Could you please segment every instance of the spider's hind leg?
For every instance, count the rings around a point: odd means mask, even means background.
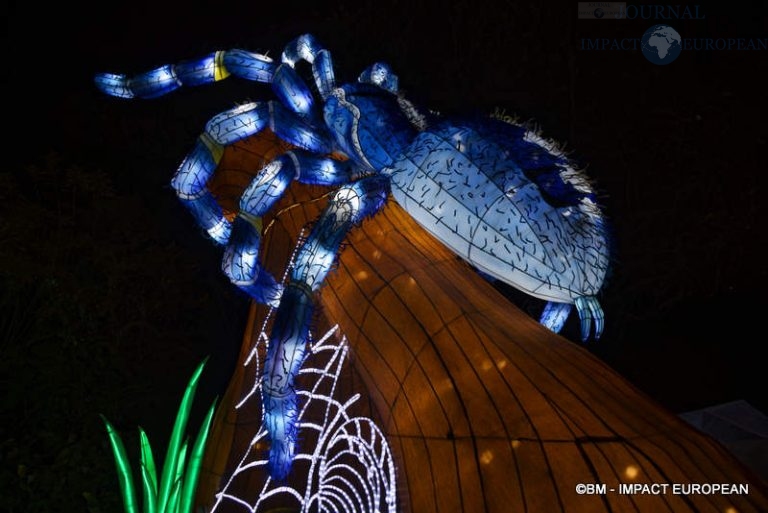
[[[591,333],[593,319],[595,323],[594,339],[599,339],[604,329],[604,315],[601,307],[597,299],[593,296],[578,296],[574,301],[580,321],[580,328],[582,341],[587,341]],[[548,301],[540,317],[540,323],[554,332],[559,333],[562,329],[572,309],[573,304],[567,303],[563,303]]]
[[[562,329],[569,315],[573,305],[569,303],[564,303],[548,301],[545,306],[540,318],[540,323],[555,333],[559,333]]]
[[[592,296],[582,296],[575,298],[574,302],[580,319],[581,327],[581,335],[583,342],[588,339],[591,331],[592,319],[595,323],[595,329],[594,338],[599,339],[602,334],[604,327],[604,313],[596,297]]]

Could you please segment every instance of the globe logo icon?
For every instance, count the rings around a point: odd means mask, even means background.
[[[655,25],[647,30],[643,35],[641,39],[642,54],[651,62],[658,65],[664,65],[669,64],[678,58],[682,49],[682,42],[681,37],[678,32],[668,25]]]

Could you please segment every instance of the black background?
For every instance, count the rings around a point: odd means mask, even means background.
[[[685,52],[667,67],[650,64],[639,51],[583,51],[582,38],[639,38],[655,20],[577,20],[577,5],[423,1],[295,4],[280,2],[159,3],[143,1],[88,6],[11,2],[4,48],[4,164],[0,170],[0,270],[3,288],[1,377],[4,397],[0,446],[3,496],[18,497],[11,511],[110,511],[118,507],[117,484],[99,413],[103,413],[123,431],[131,455],[135,426],[142,425],[158,448],[163,448],[185,381],[201,358],[211,355],[192,422],[225,387],[234,366],[244,327],[247,301],[219,271],[220,250],[204,238],[173,194],[168,181],[209,117],[240,102],[270,97],[269,87],[233,79],[149,101],[122,101],[101,96],[91,84],[95,71],[133,73],[235,46],[278,58],[284,44],[301,33],[312,32],[332,52],[338,81],[352,80],[372,61],[387,61],[399,75],[401,87],[410,98],[442,113],[502,111],[538,121],[546,135],[563,142],[588,164],[614,231],[616,250],[612,274],[600,299],[608,318],[605,336],[587,347],[666,408],[678,413],[742,398],[768,412],[762,351],[766,310],[766,180],[768,51]],[[768,14],[761,2],[715,7],[699,4],[704,20],[667,20],[684,37],[768,37]],[[541,305],[513,294],[513,299],[532,312]],[[569,322],[564,334],[576,341],[575,323]]]

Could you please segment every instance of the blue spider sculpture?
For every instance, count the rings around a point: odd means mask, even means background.
[[[231,75],[270,84],[277,100],[248,103],[213,116],[172,179],[172,186],[198,222],[216,242],[225,246],[222,268],[231,281],[259,302],[277,307],[262,379],[264,422],[270,438],[270,476],[285,479],[291,468],[297,436],[297,397],[293,384],[307,351],[307,338],[317,290],[321,287],[350,228],[380,210],[390,195],[425,229],[484,274],[547,301],[540,321],[556,333],[562,328],[574,303],[580,319],[582,339],[589,338],[594,320],[596,339],[603,330],[603,313],[595,296],[603,284],[609,259],[605,222],[589,182],[558,147],[527,127],[491,117],[450,119],[418,109],[399,92],[397,77],[386,64],[374,63],[353,83],[337,86],[330,54],[310,35],[302,35],[286,45],[279,64],[266,56],[237,49],[215,52],[203,58],[169,65],[132,77],[109,73],[97,74],[95,81],[101,92],[123,98],[154,98],[180,87],[211,83]],[[262,216],[275,204],[291,181],[338,187],[297,254],[285,288],[258,264]],[[260,170],[241,196],[238,216],[230,223],[206,185],[215,172],[225,147],[268,128],[296,148],[283,154]],[[296,66],[301,60],[311,66],[314,88],[303,80]],[[329,158],[332,153],[345,155],[347,160]]]

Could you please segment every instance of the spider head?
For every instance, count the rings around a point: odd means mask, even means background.
[[[361,75],[358,83],[347,84],[334,90],[326,99],[324,110],[325,123],[330,129],[339,147],[362,167],[370,171],[378,171],[390,165],[413,139],[415,132],[401,108],[396,93],[397,79],[395,75],[386,72],[374,65]]]

